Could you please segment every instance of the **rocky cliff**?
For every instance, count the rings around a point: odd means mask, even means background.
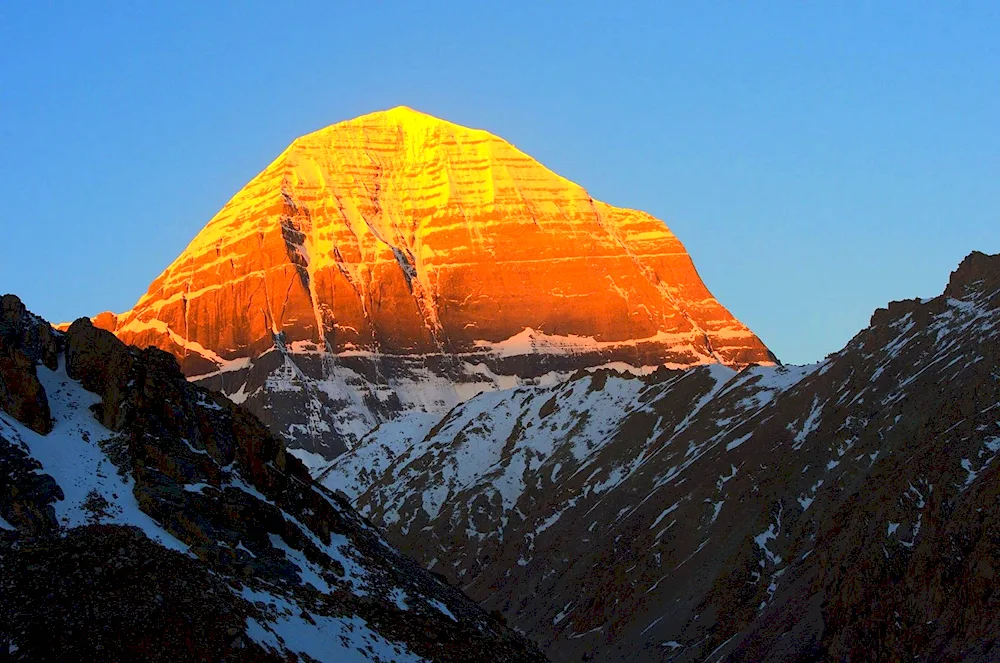
[[[581,373],[563,384],[477,395],[437,422],[385,425],[325,471],[323,482],[349,496],[395,543],[544,645],[555,661],[867,661],[886,660],[991,661],[999,657],[997,603],[1000,562],[1000,257],[973,253],[955,270],[943,295],[932,299],[895,302],[875,312],[868,327],[824,362],[805,367],[753,367],[738,373],[722,365],[636,376],[605,371]]]
[[[201,661],[544,661],[535,647],[477,607],[459,591],[397,552],[340,498],[312,482],[306,469],[255,417],[223,397],[187,382],[173,356],[155,348],[134,349],[82,318],[59,334],[10,295],[0,298],[0,660]]]
[[[247,405],[293,445],[329,458],[338,454],[378,424],[412,410],[441,413],[480,391],[556,380],[580,368],[616,364],[644,373],[664,364],[681,367],[715,362],[734,367],[775,360],[765,346],[710,295],[680,241],[658,220],[645,213],[613,207],[593,199],[583,188],[553,173],[500,138],[401,107],[337,124],[300,138],[230,200],[127,313],[98,315],[94,322],[132,345],[160,347],[177,357],[185,374]]]

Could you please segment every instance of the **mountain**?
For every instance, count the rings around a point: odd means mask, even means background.
[[[176,356],[186,376],[248,406],[311,465],[336,456],[381,423],[415,412],[442,413],[477,393],[524,384],[551,384],[582,368],[617,366],[641,373],[663,365],[682,367],[716,363],[737,368],[776,360],[759,339],[717,302],[702,282],[681,242],[658,220],[640,211],[617,208],[595,200],[581,187],[553,173],[500,138],[401,107],[339,123],[296,140],[225,205],[127,313],[98,315],[93,322],[131,344],[158,347]]]
[[[719,364],[639,375],[609,371],[580,372],[564,383],[481,394],[456,407],[438,422],[387,423],[321,473],[324,484],[348,496],[388,539],[536,640],[555,661],[866,661],[887,660],[988,661],[1000,659],[1000,614],[995,609],[1000,590],[1000,298],[1000,256],[973,253],[961,263],[940,297],[891,303],[842,349],[818,364],[803,367],[757,366],[738,372]]]
[[[188,383],[173,356],[154,348],[135,349],[81,318],[61,334],[29,312],[15,296],[0,297],[0,659],[20,661],[372,661],[545,661],[537,648],[473,604],[462,593],[395,550],[343,500],[313,482],[306,469],[254,416],[217,394]]]

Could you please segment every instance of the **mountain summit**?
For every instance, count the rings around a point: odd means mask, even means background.
[[[292,443],[330,458],[379,423],[408,411],[442,412],[476,393],[611,364],[645,373],[667,363],[677,368],[715,362],[737,367],[775,361],[763,343],[709,293],[680,241],[654,216],[596,201],[583,188],[549,170],[507,142],[485,131],[466,128],[402,106],[339,123],[299,138],[226,204],[128,312],[94,319],[130,344],[157,346],[177,356],[185,372],[248,404]]]

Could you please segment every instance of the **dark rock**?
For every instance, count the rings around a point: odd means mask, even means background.
[[[58,528],[53,503],[64,498],[63,492],[52,477],[44,473],[42,466],[34,459],[0,435],[0,516],[19,530],[31,535],[54,531]]]
[[[153,543],[136,528],[103,525],[74,528],[64,536],[44,537],[14,548],[0,548],[4,573],[0,575],[0,642],[5,636],[17,647],[17,660],[44,661],[276,661],[285,660],[235,636],[245,633],[245,618],[256,615],[257,610],[238,597],[197,561]]]
[[[0,297],[0,341],[6,342],[8,346],[19,348],[35,363],[41,363],[52,370],[56,370],[61,339],[48,323],[29,312],[17,296],[8,294]]]
[[[49,325],[27,311],[23,304],[15,295],[4,295],[0,300],[0,408],[38,433],[47,434],[52,428],[49,404],[43,388],[37,377],[36,364],[43,363],[50,369],[56,369],[59,345],[55,333]]]
[[[68,376],[82,383],[85,388],[99,395],[102,399],[99,409],[101,423],[112,430],[120,430],[130,421],[130,412],[124,405],[131,387],[135,386],[137,378],[135,353],[122,343],[111,333],[97,328],[86,318],[80,318],[72,323],[66,333],[66,368]]]
[[[949,282],[944,294],[951,297],[960,298],[966,295],[967,291],[971,289],[987,292],[993,292],[1000,288],[1000,254],[990,255],[975,250],[965,258],[951,275]]]
[[[0,408],[33,430],[41,434],[48,434],[52,429],[51,413],[45,391],[38,379],[35,364],[21,349],[7,345],[0,337]]]
[[[1000,256],[972,255],[956,270],[943,296],[890,303],[840,351],[812,367],[756,367],[731,375],[714,366],[652,378],[583,376],[545,389],[521,389],[472,399],[454,409],[426,435],[396,442],[404,450],[363,483],[339,480],[340,464],[351,469],[352,451],[329,468],[330,485],[356,489],[355,503],[399,548],[447,576],[475,599],[536,639],[554,660],[643,661],[1000,661],[1000,563]],[[428,495],[436,499],[435,518],[427,514]]]

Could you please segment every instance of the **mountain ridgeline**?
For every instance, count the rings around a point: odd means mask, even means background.
[[[953,274],[941,297],[897,302],[875,312],[871,324],[842,349],[816,365],[751,367],[739,372],[719,364],[636,376],[609,371],[585,372],[552,387],[526,387],[475,396],[435,423],[385,425],[319,474],[324,484],[346,495],[394,544],[459,585],[485,608],[497,609],[559,661],[856,661],[895,660],[990,661],[1000,658],[998,614],[994,608],[1000,552],[1000,258],[973,252]]]

